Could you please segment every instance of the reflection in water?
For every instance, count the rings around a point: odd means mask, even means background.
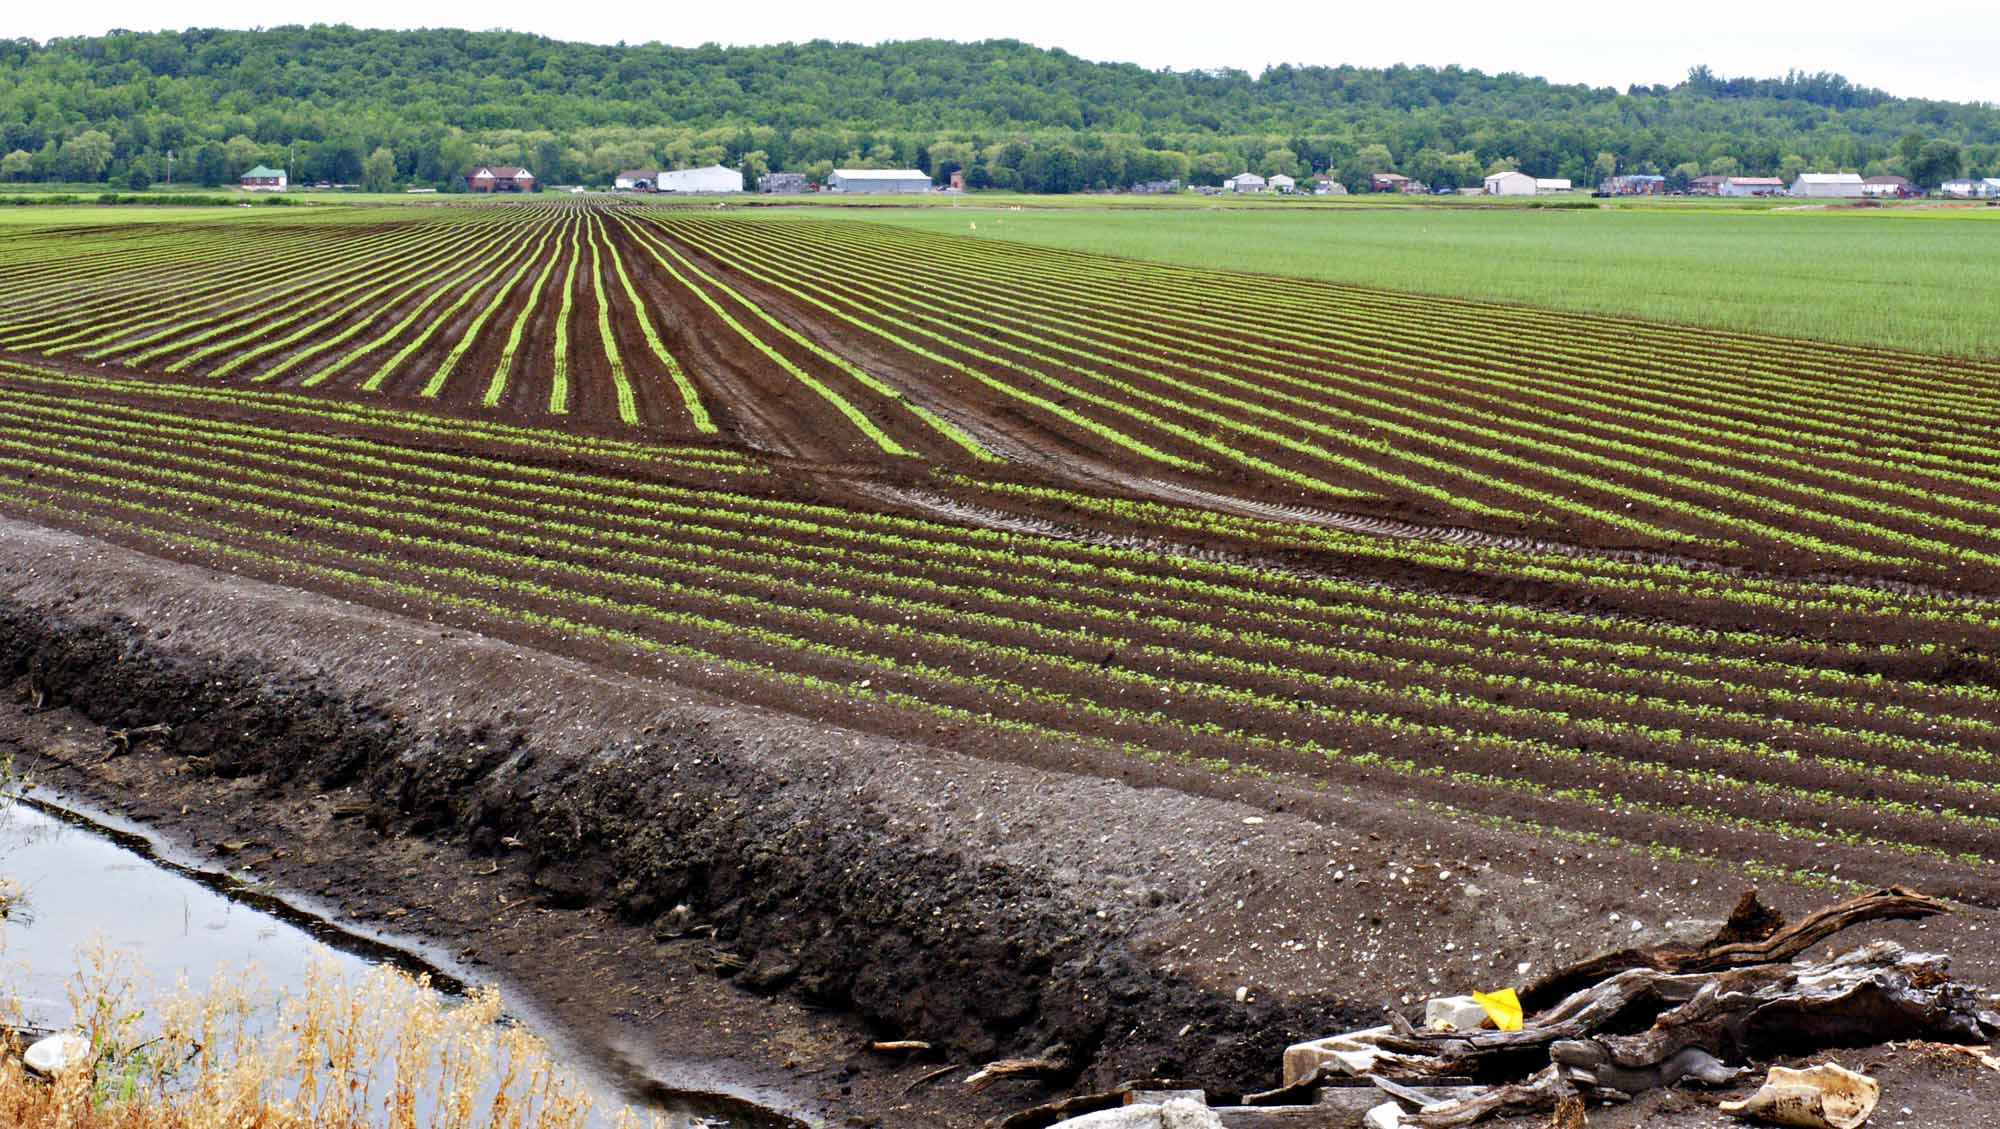
[[[143,840],[90,825],[58,808],[19,800],[0,803],[0,870],[18,889],[20,901],[0,929],[0,982],[20,997],[26,1024],[62,1028],[71,1022],[69,984],[81,953],[99,943],[129,955],[143,1001],[170,993],[183,978],[195,993],[207,992],[219,973],[232,978],[225,987],[239,987],[246,968],[270,989],[297,996],[313,973],[359,983],[376,965],[391,963],[412,974],[425,975],[451,999],[462,999],[465,986],[405,951],[355,936],[220,875],[194,871],[156,858]],[[593,1125],[612,1125],[612,1111],[623,1104],[659,1113],[672,1127],[727,1126],[731,1129],[777,1129],[799,1124],[727,1096],[681,1093],[625,1072],[615,1080],[593,1066],[572,1061],[563,1064],[597,1099]]]

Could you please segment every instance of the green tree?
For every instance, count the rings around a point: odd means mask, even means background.
[[[1923,144],[1914,160],[1909,161],[1910,179],[1921,187],[1934,188],[1960,175],[1964,166],[1963,153],[1958,145],[1946,139],[1934,139]]]
[[[1290,149],[1278,147],[1264,151],[1259,162],[1262,173],[1267,176],[1276,175],[1284,175],[1296,178],[1299,174],[1299,162],[1296,154]]]
[[[1389,148],[1380,142],[1364,145],[1358,152],[1355,159],[1360,171],[1365,174],[1397,171],[1394,159]]]
[[[261,163],[261,151],[256,142],[246,135],[240,133],[229,138],[223,145],[225,179],[231,180],[239,179],[247,170]]]
[[[387,147],[377,146],[363,162],[363,184],[371,192],[394,191],[398,174],[395,153]]]
[[[1480,186],[1483,182],[1483,170],[1477,154],[1470,151],[1462,151],[1446,155],[1439,165],[1434,186],[1455,188]]]
[[[0,175],[11,181],[25,180],[32,170],[34,162],[34,155],[23,149],[15,149],[0,157]]]
[[[80,180],[96,180],[101,178],[114,154],[114,145],[111,137],[101,130],[84,130],[64,143],[61,152],[65,171],[74,178]]]

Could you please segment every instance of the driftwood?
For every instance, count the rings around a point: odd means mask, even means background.
[[[1552,1064],[1522,1083],[1494,1087],[1478,1097],[1425,1108],[1415,1115],[1415,1123],[1425,1129],[1445,1129],[1472,1124],[1489,1117],[1530,1113],[1556,1109],[1563,1100],[1574,1096],[1569,1084]]]
[[[1894,942],[1877,942],[1829,961],[1810,964],[1769,964],[1714,973],[1668,974],[1648,969],[1627,970],[1594,987],[1576,993],[1514,1032],[1413,1033],[1383,1037],[1379,1045],[1405,1054],[1426,1055],[1437,1071],[1491,1076],[1530,1052],[1551,1057],[1581,1085],[1595,1085],[1594,1073],[1608,1068],[1618,1072],[1606,1089],[1625,1093],[1677,1081],[1682,1077],[1718,1078],[1720,1065],[1825,1047],[1868,1044],[1890,1039],[1922,1038],[1974,1043],[2000,1031],[2000,1015],[1981,1007],[1975,994],[1948,981],[1944,956],[1907,953]],[[1610,1035],[1607,1030],[1628,1029],[1646,1022],[1638,1034]],[[1708,1056],[1683,1056],[1690,1048]]]
[[[1863,922],[1922,918],[1951,912],[1947,904],[1903,887],[1888,887],[1818,910],[1787,926],[1781,913],[1763,905],[1754,889],[1745,893],[1717,935],[1701,945],[1667,944],[1606,954],[1558,970],[1518,993],[1524,1008],[1531,1015],[1619,973],[1640,968],[1665,973],[1708,972],[1790,960],[1837,933]]]
[[[929,1041],[915,1040],[873,1041],[869,1046],[870,1051],[880,1053],[903,1052],[926,1052],[932,1050],[932,1045]]]
[[[901,1093],[906,1095],[961,1068],[956,1063],[935,1069],[917,1078],[904,1087]]]
[[[964,1081],[974,1094],[981,1092],[1002,1079],[1017,1077],[1051,1078],[1066,1073],[1070,1068],[1066,1046],[1057,1045],[1044,1050],[1034,1057],[997,1060],[987,1064]]]
[[[109,730],[106,741],[117,748],[110,756],[129,754],[134,743],[153,737],[171,738],[173,728],[165,723],[156,723],[148,725],[129,728]]]

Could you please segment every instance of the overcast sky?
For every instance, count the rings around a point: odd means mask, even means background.
[[[1818,0],[1809,4],[1709,0],[1529,3],[1518,0],[1305,0],[1189,6],[1116,0],[991,5],[891,2],[797,4],[754,0],[689,5],[591,0],[508,2],[347,0],[331,5],[271,5],[263,0],[178,0],[174,3],[102,0],[72,5],[19,1],[0,22],[0,35],[35,38],[194,26],[244,27],[316,20],[368,27],[503,27],[582,41],[751,44],[820,38],[862,42],[933,37],[955,39],[1014,38],[1096,59],[1186,70],[1227,66],[1256,72],[1271,64],[1459,64],[1490,72],[1512,71],[1602,86],[1677,82],[1698,62],[1722,74],[1775,77],[1792,68],[1833,71],[1902,96],[2000,103],[2000,5],[1991,0]]]

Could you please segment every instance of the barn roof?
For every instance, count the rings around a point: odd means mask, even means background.
[[[927,173],[914,169],[891,170],[881,169],[835,169],[832,174],[846,180],[883,180],[930,179]]]
[[[1807,184],[1860,184],[1864,182],[1858,173],[1814,173],[1809,172],[1799,174],[1799,180]]]
[[[277,178],[285,175],[283,170],[271,168],[260,164],[242,174],[242,178]]]

